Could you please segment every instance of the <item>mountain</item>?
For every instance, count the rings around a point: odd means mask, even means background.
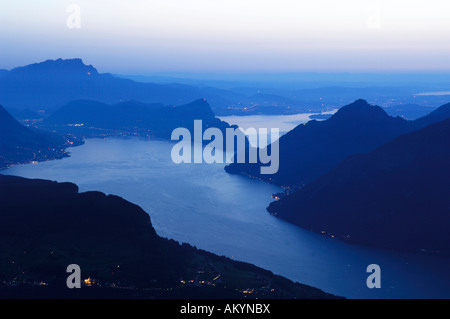
[[[0,169],[5,168],[15,163],[24,163],[32,161],[41,161],[50,159],[61,158],[67,156],[65,149],[74,143],[75,139],[67,139],[62,136],[51,133],[33,129],[24,126],[17,121],[0,105]]]
[[[159,237],[152,226],[150,218],[141,208],[119,197],[98,192],[79,193],[76,185],[69,183],[59,183],[42,180],[33,180],[0,174],[0,298],[214,298],[335,298],[321,290],[293,282],[252,265],[235,261],[200,250],[188,245]],[[69,275],[65,269],[73,263],[81,268],[82,287],[78,289],[67,289],[66,282]]]
[[[95,100],[106,103],[117,103],[124,100],[138,100],[144,102],[156,102],[168,104],[182,104],[202,97],[198,89],[194,87],[174,84],[160,85],[148,83],[141,83],[130,80],[115,77],[109,74],[101,74],[91,65],[85,65],[81,59],[59,59],[46,61],[12,69],[5,75],[0,78],[0,102],[10,108],[29,108],[35,111],[41,109],[48,111],[53,110],[71,101],[80,99]]]
[[[272,175],[259,175],[259,163],[253,164],[232,164],[226,167],[228,173],[242,173],[268,180],[280,185],[291,186],[300,186],[320,176],[351,154],[367,152],[397,136],[407,131],[409,127],[408,122],[403,119],[390,117],[379,107],[370,105],[365,100],[358,100],[353,103],[342,108],[329,119],[324,121],[311,120],[304,125],[300,125],[281,137],[279,141],[279,171]]]
[[[126,134],[157,137],[166,139],[170,139],[172,131],[176,128],[183,127],[188,129],[193,133],[194,120],[202,120],[203,128],[212,127],[216,127],[223,130],[230,126],[226,123],[216,118],[209,105],[205,99],[200,99],[191,103],[179,106],[156,104],[149,104],[133,101],[123,102],[111,105],[94,101],[83,100],[73,101],[64,106],[46,119],[44,121],[45,126],[58,131],[69,131],[73,133],[82,133],[91,136],[95,136],[105,134],[113,134],[117,133],[121,135]]]
[[[20,109],[29,109],[33,111],[45,111],[48,115],[63,105],[75,100],[93,100],[108,104],[115,104],[124,101],[134,100],[146,103],[159,103],[169,105],[176,105],[185,104],[195,100],[204,98],[210,101],[214,113],[222,115],[245,114],[282,114],[286,111],[290,114],[304,112],[308,110],[302,104],[277,95],[265,96],[254,95],[253,93],[243,94],[229,90],[216,88],[208,86],[197,86],[185,84],[169,83],[157,83],[141,82],[100,72],[91,65],[86,65],[81,59],[66,59],[48,60],[9,70],[0,70],[0,103],[10,110]]]
[[[388,249],[450,253],[450,184],[450,118],[411,133],[403,135],[369,153],[350,156],[333,170],[297,191],[270,204],[268,211],[281,218],[311,230],[324,233],[357,244],[369,245]]]
[[[362,96],[383,106],[403,104],[414,104],[436,106],[445,103],[445,96],[416,94],[420,92],[429,92],[441,90],[442,82],[438,85],[429,79],[414,86],[404,84],[394,87],[385,83],[392,82],[392,78],[384,78],[379,84],[368,80],[365,85],[371,85],[363,88],[360,81],[349,81],[348,75],[344,75],[347,87],[329,86],[331,82],[316,74],[234,74],[234,80],[225,84],[220,81],[208,80],[209,74],[196,74],[191,80],[176,76],[163,79],[157,76],[122,76],[99,72],[94,66],[84,64],[80,58],[49,60],[7,70],[0,70],[0,104],[4,105],[10,112],[16,109],[29,109],[33,111],[40,111],[41,115],[50,114],[59,107],[75,100],[93,100],[109,104],[114,104],[124,101],[134,100],[146,103],[157,103],[173,105],[185,104],[197,99],[206,98],[211,104],[212,109],[217,116],[240,115],[272,115],[320,112],[337,108],[347,104]],[[222,74],[217,76],[225,79],[230,76]],[[401,112],[409,118],[409,113]],[[303,77],[299,82],[297,76]]]
[[[360,153],[367,153],[401,135],[424,127],[430,124],[450,117],[450,109],[449,104],[442,106],[425,117],[414,121],[408,121],[402,118],[389,116],[381,107],[368,104],[365,100],[361,99],[339,109],[332,117],[324,121],[313,120],[298,126],[280,138],[279,143],[279,169],[277,173],[272,175],[263,175],[259,174],[260,163],[251,164],[247,163],[242,164],[234,163],[225,168],[228,173],[239,173],[252,176],[284,186],[297,188],[317,178],[326,173],[350,155]]]

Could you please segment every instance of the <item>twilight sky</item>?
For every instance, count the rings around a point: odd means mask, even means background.
[[[450,2],[446,0],[318,0],[310,1],[288,0],[56,0],[0,0],[0,68],[7,69],[48,59],[81,57],[86,64],[92,64],[102,72],[137,74],[178,71],[189,72],[408,72],[450,72]]]

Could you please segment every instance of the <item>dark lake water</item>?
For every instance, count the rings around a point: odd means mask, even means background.
[[[81,191],[96,190],[120,196],[141,206],[151,217],[154,226],[159,235],[188,243],[217,254],[252,263],[299,282],[311,285],[331,293],[352,298],[450,298],[450,258],[444,258],[395,253],[351,245],[307,231],[280,220],[268,214],[265,208],[272,201],[271,194],[280,191],[279,187],[243,177],[228,174],[223,170],[224,164],[173,164],[170,155],[173,144],[162,141],[145,141],[137,139],[88,139],[85,145],[71,149],[71,157],[59,160],[13,167],[2,173],[32,178],[39,178],[73,182],[79,185]],[[369,289],[366,285],[366,269],[369,264],[378,264],[381,268],[381,289]]]

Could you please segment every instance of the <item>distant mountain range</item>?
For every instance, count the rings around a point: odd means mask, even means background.
[[[203,128],[214,127],[224,130],[231,126],[215,117],[207,101],[202,98],[191,103],[179,106],[156,104],[149,104],[133,101],[123,102],[111,105],[99,102],[84,100],[72,101],[44,120],[43,126],[62,132],[70,131],[75,134],[81,134],[88,137],[107,135],[122,135],[126,134],[170,139],[172,131],[179,127],[187,128],[190,132],[194,132],[194,120],[202,120]]]
[[[274,215],[308,229],[354,243],[392,249],[450,254],[450,156],[450,118],[424,128],[401,136],[369,153],[351,156],[329,172],[295,192],[269,205],[268,210]],[[432,122],[443,114],[450,105],[446,105],[434,114],[420,120],[420,125]]]
[[[260,163],[246,163],[242,164],[234,163],[226,167],[226,171],[230,173],[238,173],[252,176],[284,186],[297,188],[316,179],[330,170],[349,156],[358,153],[367,153],[401,135],[424,127],[450,117],[450,104],[443,105],[426,116],[414,121],[408,121],[402,118],[389,116],[381,107],[370,105],[364,100],[358,100],[353,103],[343,107],[330,118],[324,121],[312,121],[298,126],[280,138],[279,142],[280,158],[279,172],[272,175],[260,175]]]
[[[334,298],[334,296],[312,287],[296,283],[249,264],[238,262],[200,250],[188,245],[159,237],[156,233],[147,214],[139,207],[119,197],[96,192],[79,193],[77,185],[40,180],[32,180],[11,176],[0,175],[0,298],[192,298]],[[70,264],[77,264],[81,270],[81,289],[68,289],[65,281],[70,274],[65,271]]]
[[[248,78],[242,82],[230,83],[224,86],[218,81],[188,80],[176,77],[163,80],[157,77],[136,76],[128,78],[107,73],[99,73],[94,66],[84,64],[80,58],[49,60],[7,70],[0,70],[0,102],[4,107],[18,118],[33,116],[45,117],[64,105],[75,100],[91,100],[109,104],[113,104],[133,100],[145,103],[159,103],[167,105],[180,105],[204,98],[210,103],[213,111],[217,116],[236,115],[273,115],[318,112],[339,108],[362,96],[372,102],[384,106],[389,114],[402,116],[408,119],[420,116],[430,106],[435,107],[444,103],[446,96],[423,96],[416,93],[440,90],[447,79],[443,77],[441,86],[427,82],[430,78],[421,85],[388,86],[384,87],[368,83],[366,88],[349,81],[339,82],[341,86],[330,86],[323,75],[315,74],[303,74],[303,80],[299,82],[287,74],[282,75],[283,80],[277,80],[279,75],[264,74],[265,79],[272,78],[272,81],[258,81],[258,75],[247,78],[245,74],[238,75],[240,79]],[[392,109],[386,106],[397,106]]]
[[[144,102],[158,102],[170,104],[180,104],[200,98],[199,93],[193,87],[173,84],[163,85],[157,85],[146,83],[141,83],[130,80],[115,77],[109,74],[101,74],[91,65],[85,65],[81,59],[59,59],[46,61],[12,69],[7,74],[0,77],[0,102],[9,108],[54,110],[73,100],[83,99],[94,100],[107,103],[117,103],[121,101],[134,99]]]
[[[202,131],[200,137],[202,139],[204,131],[209,128],[216,128],[221,131],[226,145],[226,129],[233,128],[239,135],[243,135],[241,131],[216,117],[205,99],[200,99],[188,104],[179,106],[156,104],[150,104],[133,101],[123,102],[111,105],[94,101],[83,100],[73,101],[64,106],[49,117],[41,121],[31,123],[33,128],[26,127],[14,119],[5,109],[0,106],[0,170],[14,164],[54,159],[68,156],[65,148],[82,144],[84,138],[101,137],[132,137],[157,138],[171,140],[172,131],[178,128],[186,128],[191,134],[191,142],[195,139],[194,121],[201,120]],[[208,145],[209,139],[202,142]],[[246,145],[250,145],[244,136]]]
[[[18,122],[0,105],[0,169],[4,168],[16,163],[24,163],[32,161],[40,161],[59,158],[67,156],[65,149],[72,145],[82,143],[74,137],[65,137],[51,133],[26,127]]]
[[[198,87],[190,85],[171,83],[165,84],[145,83],[119,77],[106,73],[100,73],[91,65],[85,65],[81,59],[57,59],[15,68],[9,71],[3,69],[0,73],[0,103],[12,111],[27,109],[34,111],[41,110],[49,114],[66,104],[75,100],[92,100],[109,104],[114,104],[131,100],[139,101],[145,103],[159,103],[169,105],[178,105],[185,104],[198,99],[206,98],[211,104],[214,112],[221,115],[238,114],[270,114],[297,113],[308,110],[297,102],[288,98],[276,95],[262,95],[253,92],[243,93],[210,87]]]

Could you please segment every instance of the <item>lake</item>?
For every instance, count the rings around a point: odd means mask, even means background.
[[[85,145],[70,149],[71,157],[59,160],[15,166],[1,173],[33,178],[49,179],[62,182],[69,181],[78,184],[81,191],[96,190],[120,196],[142,207],[150,216],[157,233],[161,236],[192,244],[199,248],[242,261],[249,262],[295,281],[307,284],[335,294],[351,298],[450,298],[450,258],[389,252],[375,249],[351,245],[307,231],[278,219],[268,213],[265,209],[272,200],[271,194],[281,191],[279,187],[241,176],[226,174],[223,164],[173,164],[170,155],[173,144],[165,141],[132,139],[112,139],[88,139]],[[381,268],[381,289],[369,289],[366,285],[366,269],[369,264],[378,264]]]

